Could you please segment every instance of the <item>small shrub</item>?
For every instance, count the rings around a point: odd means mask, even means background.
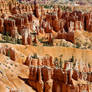
[[[74,56],[72,56],[72,59],[71,57],[70,62],[74,62]]]
[[[12,62],[11,65],[12,66],[13,66]]]
[[[22,44],[22,40],[21,39],[17,39],[16,43],[18,44]]]
[[[6,42],[9,42],[10,40],[9,33],[7,31],[5,38]]]
[[[8,50],[7,56],[10,57],[10,51]]]
[[[59,65],[61,69],[62,67],[62,59],[60,57],[60,65]]]
[[[90,63],[89,65],[88,63],[88,67],[91,67]]]
[[[58,60],[57,56],[56,58],[55,56],[54,65],[58,68],[59,67]]]
[[[33,43],[33,46],[37,46],[37,44],[35,43]]]
[[[80,48],[81,46],[81,44],[77,42],[76,44],[76,48]]]
[[[37,53],[33,53],[35,54],[31,57],[37,59],[38,58]]]
[[[50,5],[45,5],[44,8],[49,9],[54,6]]]

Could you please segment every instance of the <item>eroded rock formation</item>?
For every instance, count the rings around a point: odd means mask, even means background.
[[[3,33],[8,32],[8,33],[10,36],[18,38],[18,34],[19,35],[23,36],[23,40],[22,44],[28,45],[32,45],[33,38],[32,33],[35,35],[39,35],[39,33],[41,34],[45,34],[49,33],[53,35],[54,32],[56,32],[56,36],[55,34],[52,39],[64,39],[73,43],[75,42],[74,37],[74,33],[76,30],[83,31],[83,30],[86,31],[90,32],[92,31],[92,27],[91,22],[92,14],[91,12],[87,13],[79,11],[74,11],[72,10],[71,12],[65,11],[67,12],[63,12],[60,7],[56,7],[56,6],[51,10],[52,9],[47,9],[47,10],[42,7],[41,8],[37,2],[36,2],[32,5],[21,4],[16,2],[14,2],[13,6],[10,2],[8,6],[6,1],[6,3],[0,2],[2,3],[1,12],[2,12],[0,18],[0,24],[1,24],[0,28],[0,32]],[[28,30],[28,36],[27,38],[26,30]],[[22,35],[26,34],[26,36],[24,36]],[[28,41],[27,43],[26,41],[27,39]],[[31,38],[30,36],[31,34]],[[37,38],[38,40],[38,37]],[[25,39],[25,42],[24,40]],[[48,40],[49,42],[49,39]]]
[[[73,92],[71,91],[76,92],[80,92],[85,90],[85,91],[89,92],[90,89],[89,88],[90,84],[84,83],[86,84],[82,83],[79,83],[79,80],[86,81],[87,81],[87,80],[91,82],[91,80],[92,76],[87,73],[89,72],[85,72],[83,73],[76,70],[71,69],[68,65],[67,67],[65,63],[66,68],[64,69],[59,69],[58,67],[58,69],[45,66],[41,67],[40,65],[40,67],[34,66],[30,66],[30,71],[29,78],[28,82],[30,86],[31,86],[39,92]],[[82,80],[81,78],[80,76],[82,76]],[[39,80],[40,77],[40,82]],[[75,82],[76,80],[76,84]]]

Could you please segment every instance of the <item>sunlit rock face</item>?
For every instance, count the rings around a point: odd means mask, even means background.
[[[29,66],[33,65],[34,66],[46,66],[44,65],[51,67],[56,67],[54,66],[53,57],[51,56],[40,58],[31,58],[33,57],[29,55],[26,59],[25,64],[25,65]]]
[[[69,61],[70,62],[65,62],[64,65],[65,66],[61,68],[57,68],[55,67],[49,66],[46,64],[44,66],[43,62],[42,64],[37,66],[37,60],[37,59],[35,59],[36,61],[33,61],[36,63],[34,64],[30,64],[30,71],[28,82],[30,86],[31,86],[39,92],[70,92],[74,91],[78,92],[80,91],[84,91],[84,90],[88,92],[90,89],[90,85],[85,83],[86,84],[79,83],[79,80],[83,81],[87,81],[91,82],[92,80],[91,81],[92,77],[90,71],[92,71],[91,67],[89,67],[87,62],[83,63],[85,62],[80,62],[76,61],[76,62],[73,66],[73,63]],[[32,58],[31,56],[27,57],[26,64],[27,65],[29,65],[30,62],[32,62],[31,60]],[[84,66],[80,67],[82,63],[82,65]],[[45,61],[45,63],[48,63],[46,61]],[[39,58],[38,61],[40,60]],[[43,60],[45,60],[44,58]],[[41,65],[43,64],[43,66]],[[40,90],[39,88],[40,86]],[[50,64],[50,61],[49,62]]]
[[[14,49],[12,48],[9,49],[10,53],[10,57],[14,62],[16,59],[16,53]]]
[[[70,67],[70,63],[67,67],[67,64],[70,62],[66,63],[65,64],[64,71],[63,69],[59,69],[58,67],[58,69],[45,66],[42,67],[30,66],[30,70],[29,79],[28,81],[29,85],[36,89],[39,92],[70,92],[74,91],[78,92],[80,91],[84,91],[84,90],[88,92],[90,90],[89,88],[89,84],[77,84],[76,85],[74,81],[76,81],[76,83],[80,80],[84,81],[86,80],[90,81],[89,80],[91,81],[91,75],[89,75],[86,71],[84,75],[82,72],[77,72],[79,71],[74,70]],[[86,77],[85,75],[86,73]]]

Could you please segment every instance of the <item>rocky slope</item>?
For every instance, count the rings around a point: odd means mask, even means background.
[[[0,55],[0,92],[10,92],[10,89],[12,91],[16,91],[21,92],[19,91],[27,92],[31,92],[29,91],[34,92],[36,92],[34,90],[25,83],[24,79],[28,78],[29,72],[29,71],[28,67],[25,66],[17,63],[11,60],[10,59],[10,58],[5,56],[1,54]]]

